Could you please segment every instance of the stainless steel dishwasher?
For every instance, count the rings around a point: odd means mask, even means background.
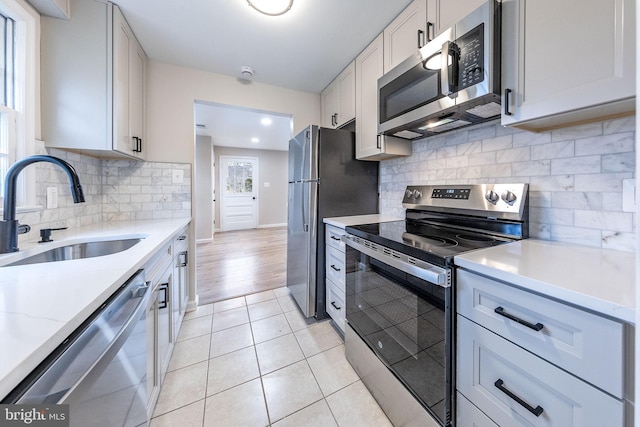
[[[104,303],[101,307],[70,336],[13,391],[4,399],[2,403],[39,404],[69,404],[69,425],[78,427],[101,426],[134,426],[147,425],[147,400],[146,381],[147,347],[145,311],[150,295],[143,270],[139,270]]]

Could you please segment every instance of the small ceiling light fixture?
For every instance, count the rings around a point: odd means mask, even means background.
[[[252,80],[252,79],[254,75],[254,70],[252,67],[248,66],[242,66],[240,72],[240,78],[244,80]]]
[[[265,126],[270,126],[272,124],[272,120],[269,118],[266,117],[261,119],[261,124]]]
[[[293,0],[247,0],[247,3],[253,8],[259,12],[266,15],[271,16],[279,16],[284,14],[290,10],[293,4]]]
[[[251,142],[254,143],[258,143],[259,141],[259,139],[255,137],[253,137],[252,139],[251,137]]]

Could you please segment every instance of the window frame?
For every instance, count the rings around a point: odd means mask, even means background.
[[[10,163],[36,153],[35,139],[40,139],[40,104],[39,97],[40,87],[39,83],[40,71],[40,14],[24,0],[0,0],[0,13],[14,20],[15,41],[16,45],[14,52],[15,80],[14,95],[14,113],[9,112],[2,108],[1,113],[9,115],[13,114],[14,125],[11,131],[14,135],[13,146],[13,156],[10,155]],[[20,175],[17,197],[18,212],[27,212],[42,209],[41,205],[36,207],[36,177],[35,168],[26,168]],[[4,201],[0,196],[0,212]]]

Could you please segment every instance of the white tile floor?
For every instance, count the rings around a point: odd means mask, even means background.
[[[284,287],[200,307],[186,315],[155,410],[150,427],[174,426],[185,427],[220,426],[265,427],[331,426],[368,427],[392,425],[345,358],[343,341],[328,321],[307,322]]]

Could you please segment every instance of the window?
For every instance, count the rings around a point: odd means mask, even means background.
[[[0,0],[0,79],[0,151],[0,208],[3,202],[4,178],[9,167],[17,160],[34,153],[34,143],[36,139],[36,117],[39,106],[39,96],[37,92],[39,76],[38,62],[39,54],[39,34],[40,16],[25,0]],[[17,192],[17,207],[35,206],[35,168],[27,168],[20,176]]]
[[[235,162],[231,161],[227,163],[227,169],[226,190],[228,194],[232,194],[253,193],[253,162]]]
[[[0,14],[0,74],[2,77],[2,85],[0,85],[0,175],[2,182],[9,167],[15,160],[15,90],[15,68],[14,64],[15,34],[15,20]],[[4,197],[4,186],[0,184],[0,198]]]

